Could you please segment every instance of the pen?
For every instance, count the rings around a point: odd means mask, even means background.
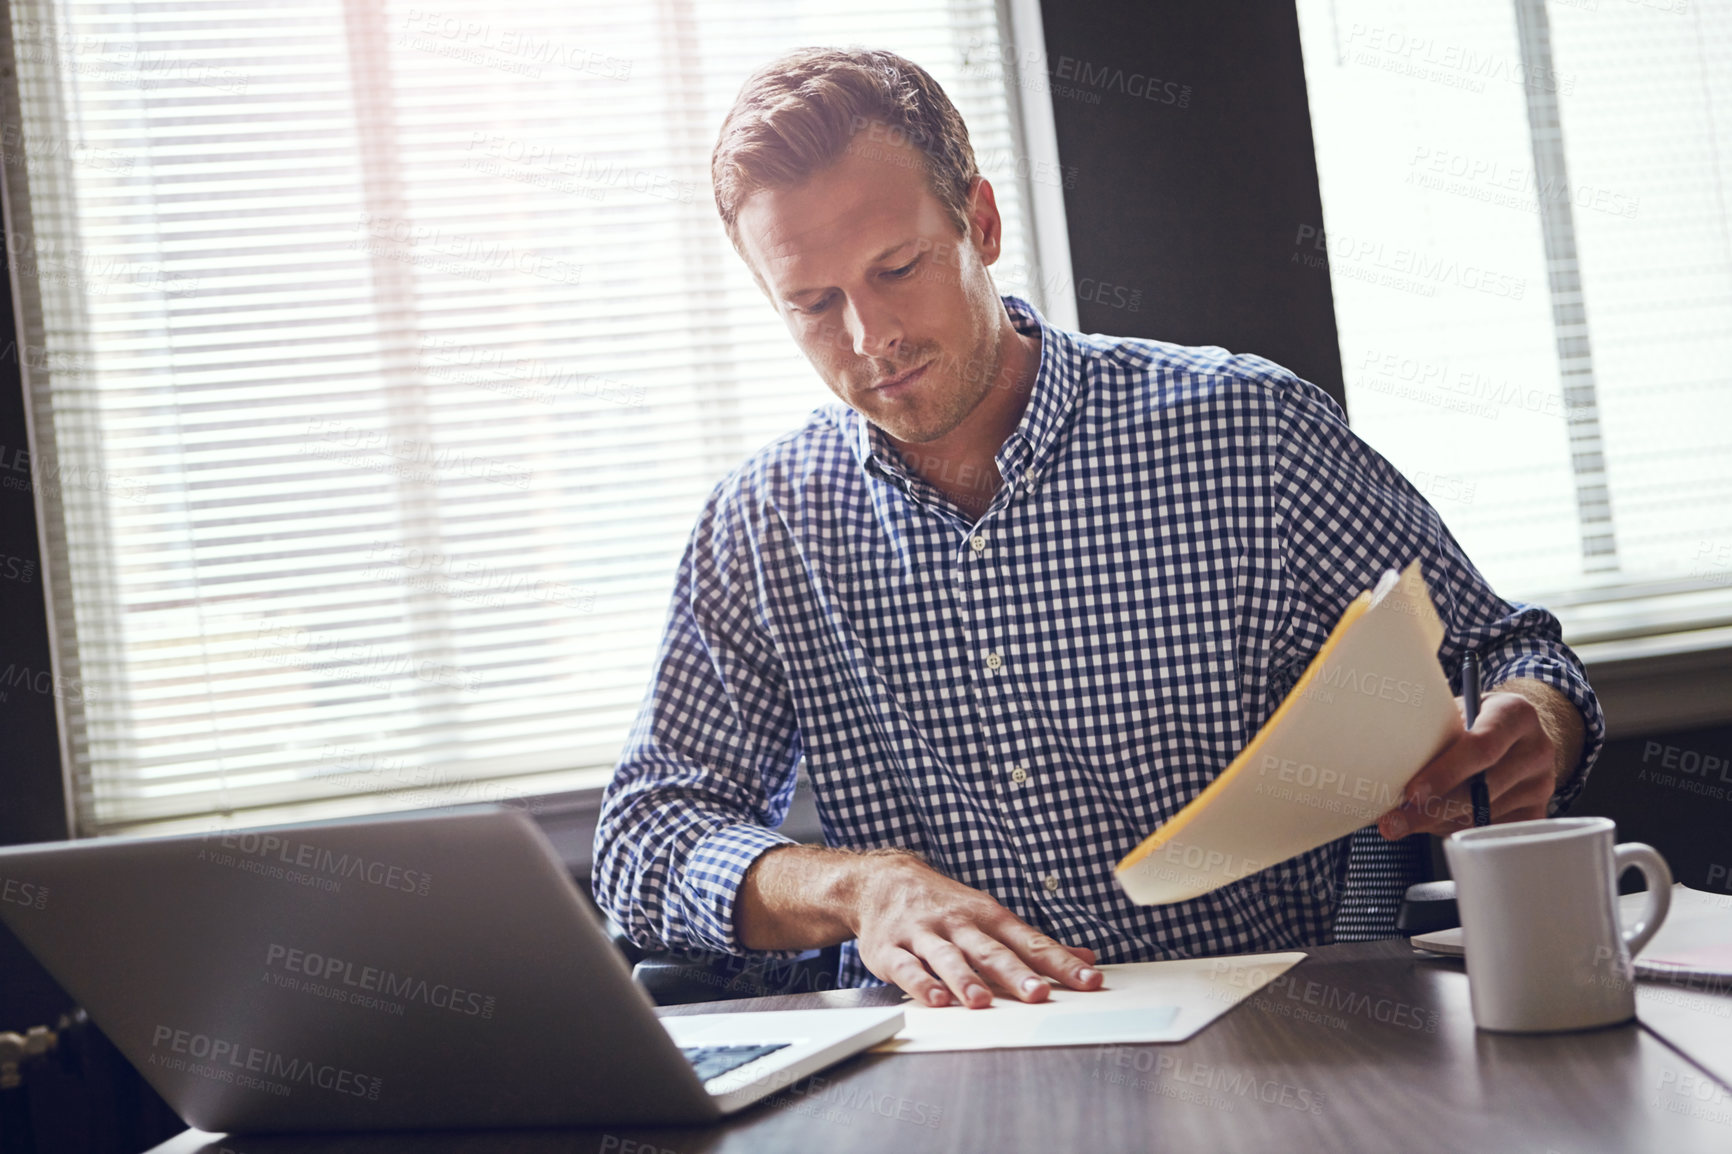
[[[1477,655],[1470,651],[1463,657],[1462,680],[1465,722],[1466,728],[1470,731],[1476,722],[1480,706],[1480,681]],[[1483,770],[1472,776],[1470,787],[1474,826],[1485,826],[1491,823],[1491,815],[1489,793]]]

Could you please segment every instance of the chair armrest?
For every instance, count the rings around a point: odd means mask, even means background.
[[[810,950],[793,959],[772,958],[761,954],[740,956],[689,951],[674,951],[644,954],[634,967],[633,977],[659,1006],[836,989],[840,953],[837,945],[818,950]]]
[[[631,940],[624,930],[609,916],[605,921],[605,930],[609,938],[622,955],[628,966],[635,966],[645,955],[645,951]]]

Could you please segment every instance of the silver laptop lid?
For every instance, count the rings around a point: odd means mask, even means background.
[[[524,814],[492,807],[154,839],[102,839],[0,850],[0,916],[186,1121],[208,1131],[278,1131],[696,1122],[717,1118],[718,1109],[670,1039],[543,835]]]

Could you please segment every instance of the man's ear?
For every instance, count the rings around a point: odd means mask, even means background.
[[[983,265],[994,264],[1002,252],[1002,222],[991,184],[982,176],[976,176],[971,184],[967,207],[971,239],[980,253]]]

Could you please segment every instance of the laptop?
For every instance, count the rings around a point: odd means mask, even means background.
[[[158,838],[97,839],[0,849],[0,917],[183,1119],[199,1130],[236,1133],[706,1123],[742,1108],[898,1032],[903,1014],[896,1007],[680,1016],[660,1020],[540,829],[522,812],[495,806]]]

